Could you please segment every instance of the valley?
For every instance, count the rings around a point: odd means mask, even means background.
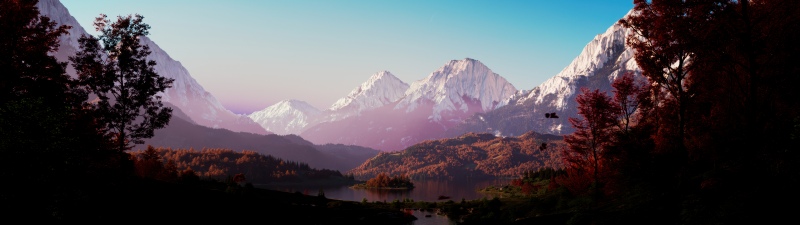
[[[300,55],[304,64],[292,65],[297,72],[327,70],[300,83],[280,83],[292,75],[270,70],[229,78],[226,85],[254,93],[237,97],[242,102],[271,102],[267,107],[236,114],[226,92],[210,93],[206,87],[219,84],[199,82],[193,70],[173,56],[188,50],[165,45],[141,16],[99,17],[94,24],[96,33],[88,32],[60,0],[0,0],[0,69],[7,72],[0,81],[0,180],[0,201],[8,208],[0,216],[49,223],[99,221],[237,222],[254,221],[299,224],[693,224],[773,223],[790,218],[792,208],[783,206],[799,200],[800,161],[800,96],[792,85],[800,82],[797,61],[800,3],[793,1],[636,1],[628,12],[586,43],[565,67],[539,84],[512,84],[521,74],[504,73],[517,60],[497,60],[496,55],[519,52],[497,40],[511,40],[505,32],[486,36],[499,28],[482,24],[452,23],[425,32],[391,33],[409,25],[394,24],[360,42],[391,47],[402,43],[421,54],[438,52],[439,48],[411,46],[402,39],[422,40],[464,32],[440,45],[462,49],[424,74],[405,74],[399,61],[359,64],[376,72],[353,75],[364,82],[348,84],[350,92],[322,108],[316,100],[295,97],[273,100],[299,86],[330,88],[350,79],[330,76],[350,67],[337,59],[313,60],[322,55],[352,55],[361,50],[328,52],[359,41],[338,37],[362,31],[337,28],[321,29],[311,22],[296,26],[296,33],[315,26],[320,34],[294,36],[314,53],[300,49],[277,58],[252,50],[246,54],[252,60],[218,65],[217,76],[229,76],[247,65],[274,67]],[[291,42],[271,39],[285,34],[274,32],[249,46]],[[272,87],[276,96],[265,96],[248,81]],[[375,59],[402,53],[373,48]],[[425,57],[412,58],[419,67],[433,65]],[[344,20],[365,15],[346,15],[315,23]],[[308,44],[323,39],[337,40],[337,45]],[[544,30],[536,36],[555,35],[560,31]],[[422,16],[433,25],[436,12]],[[467,51],[488,45],[493,50]],[[202,55],[224,54],[210,49]],[[390,11],[370,16],[393,16]],[[479,43],[473,36],[493,41]]]

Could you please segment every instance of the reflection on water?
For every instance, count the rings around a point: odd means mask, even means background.
[[[480,194],[477,190],[493,185],[501,185],[508,184],[510,180],[500,179],[492,179],[488,180],[465,180],[461,181],[443,180],[429,180],[413,181],[415,188],[410,190],[390,190],[368,189],[354,189],[347,186],[322,186],[318,185],[292,186],[290,185],[278,186],[256,185],[257,187],[289,192],[299,192],[308,195],[316,195],[322,190],[326,198],[359,202],[365,199],[370,202],[380,201],[384,201],[388,203],[397,200],[401,201],[408,199],[415,201],[438,202],[452,200],[457,202],[463,200],[473,200],[485,198],[491,199],[496,196]],[[408,225],[450,225],[455,223],[444,216],[438,215],[434,212],[430,211],[408,210],[408,212],[419,218]],[[440,196],[450,197],[447,199],[440,199]]]
[[[417,219],[407,225],[455,225],[456,223],[450,220],[446,217],[435,213],[434,212],[418,210],[413,210],[407,209],[405,212],[414,215]]]
[[[482,194],[477,191],[491,185],[500,185],[507,184],[509,180],[499,179],[491,179],[489,180],[466,180],[462,181],[442,180],[429,180],[413,181],[416,188],[409,190],[390,190],[368,189],[353,189],[347,186],[271,186],[257,185],[258,187],[289,192],[300,192],[305,194],[316,195],[321,189],[327,198],[334,199],[360,202],[364,199],[370,202],[379,201],[392,202],[390,201],[408,199],[416,201],[426,201],[430,202],[441,201],[447,201],[448,199],[440,199],[440,196],[447,196],[449,200],[458,201],[462,199],[471,200],[494,197],[495,196]]]

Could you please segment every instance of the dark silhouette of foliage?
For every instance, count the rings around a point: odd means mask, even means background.
[[[74,82],[65,72],[65,63],[57,61],[50,53],[54,53],[59,49],[58,37],[69,33],[70,26],[63,25],[58,27],[49,17],[41,16],[35,5],[38,1],[15,1],[5,0],[0,2],[0,7],[4,9],[0,17],[0,29],[3,33],[0,37],[0,67],[3,73],[0,83],[0,103],[5,103],[23,98],[32,98],[41,97],[46,105],[52,104],[58,106],[70,105],[83,100],[80,91],[71,89]]]
[[[55,22],[40,14],[36,7],[37,1],[12,1],[2,0],[0,6],[0,72],[0,133],[0,179],[24,185],[1,185],[0,190],[0,199],[13,210],[3,212],[3,216],[36,218],[46,222],[75,218],[82,213],[76,209],[89,207],[87,201],[95,190],[112,186],[132,173],[132,164],[127,154],[112,150],[109,138],[96,130],[103,129],[97,122],[93,110],[84,106],[88,95],[83,85],[66,74],[66,63],[57,61],[54,55],[59,46],[58,37],[68,33],[69,26],[57,26]]]
[[[119,16],[116,22],[112,23],[107,19],[106,15],[101,14],[94,22],[96,30],[102,32],[98,37],[88,36],[82,36],[79,41],[81,49],[70,60],[73,64],[80,79],[81,84],[97,99],[92,101],[99,122],[105,126],[106,132],[116,139],[116,143],[120,150],[128,150],[134,144],[144,143],[142,139],[152,137],[155,129],[162,128],[168,124],[172,109],[168,107],[164,107],[158,94],[170,87],[173,80],[161,76],[154,71],[155,61],[148,60],[147,56],[151,53],[148,45],[142,45],[140,39],[149,34],[150,26],[142,22],[144,17],[140,15],[130,16]]]
[[[669,142],[675,144],[677,154],[685,154],[684,140],[689,106],[693,89],[688,88],[690,77],[695,68],[691,59],[697,56],[697,47],[707,43],[700,42],[695,36],[697,31],[708,29],[709,15],[713,15],[721,10],[719,6],[728,0],[690,1],[676,1],[672,0],[658,1],[652,1],[636,0],[634,9],[637,12],[619,21],[622,25],[633,30],[634,35],[629,36],[626,43],[637,52],[634,57],[643,74],[668,93],[668,99],[677,106],[676,123],[676,139]]]
[[[641,106],[647,105],[648,101],[647,88],[646,84],[642,82],[637,82],[634,78],[633,72],[626,72],[620,77],[614,80],[612,84],[614,96],[613,97],[614,103],[616,103],[619,110],[619,114],[621,117],[621,123],[619,123],[620,129],[624,133],[628,132],[632,123],[633,115]]]

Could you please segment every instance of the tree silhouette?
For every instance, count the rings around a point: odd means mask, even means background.
[[[677,119],[676,139],[668,142],[676,144],[677,152],[685,156],[685,138],[687,119],[687,112],[691,99],[691,91],[688,87],[690,75],[694,69],[692,58],[696,57],[696,47],[706,44],[699,41],[696,37],[697,32],[707,28],[709,15],[713,15],[725,1],[655,1],[635,0],[634,14],[620,20],[622,25],[633,30],[633,35],[627,36],[627,44],[637,52],[634,57],[644,76],[648,77],[650,81],[660,85],[677,107],[676,121]]]
[[[0,72],[0,140],[0,179],[25,185],[1,185],[0,197],[6,205],[13,205],[14,210],[3,212],[2,216],[11,215],[21,218],[33,218],[43,220],[64,218],[81,214],[73,207],[91,200],[91,189],[105,187],[132,172],[128,156],[112,150],[108,137],[97,131],[102,128],[95,119],[93,111],[82,106],[89,96],[79,82],[66,74],[66,63],[57,61],[54,56],[59,47],[59,36],[67,34],[69,26],[57,26],[56,22],[40,14],[35,0],[0,0]]]
[[[622,118],[620,125],[621,130],[626,133],[630,130],[632,116],[643,102],[647,100],[646,84],[637,82],[634,78],[632,72],[627,72],[615,80],[612,84],[614,94],[613,101],[617,104],[620,111],[619,113]]]
[[[113,137],[120,151],[128,150],[131,146],[130,142],[137,144],[143,143],[142,139],[152,137],[155,129],[163,128],[168,123],[171,116],[172,108],[164,107],[158,94],[171,86],[173,80],[161,76],[155,72],[154,67],[156,63],[151,60],[147,60],[147,56],[151,53],[148,46],[140,44],[141,38],[149,34],[149,25],[145,24],[141,15],[118,17],[116,22],[110,23],[106,15],[102,14],[93,22],[96,30],[102,32],[97,38],[90,36],[82,36],[79,41],[81,49],[74,57],[70,57],[82,84],[96,97],[92,105],[95,109],[100,123],[105,125],[106,132]]]

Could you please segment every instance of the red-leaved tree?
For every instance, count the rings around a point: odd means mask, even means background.
[[[648,101],[648,95],[646,83],[635,80],[633,72],[626,72],[620,77],[614,80],[612,84],[614,95],[614,102],[619,108],[619,115],[621,118],[619,125],[620,130],[626,133],[629,131],[633,119],[633,115],[641,105]]]
[[[564,139],[569,147],[563,152],[566,162],[570,179],[580,179],[591,173],[591,182],[595,184],[599,184],[601,171],[603,164],[601,157],[606,147],[612,143],[619,112],[619,108],[607,94],[598,90],[591,91],[585,88],[581,88],[581,94],[577,96],[576,100],[578,104],[578,113],[584,118],[569,118],[569,121],[576,130],[574,133],[565,136]],[[587,182],[577,182],[583,184]]]

